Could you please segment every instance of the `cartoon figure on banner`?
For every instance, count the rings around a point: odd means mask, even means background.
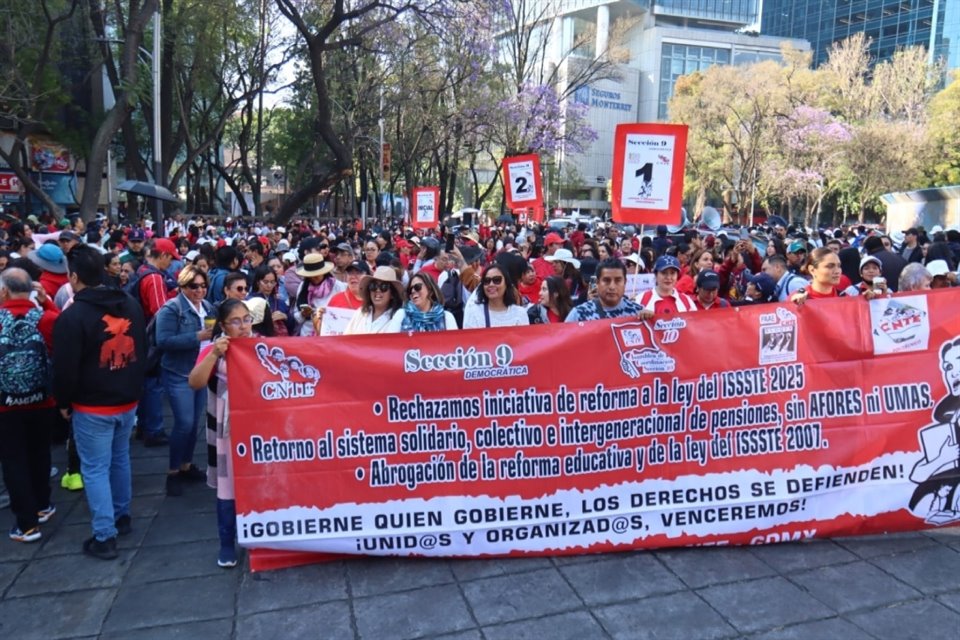
[[[624,374],[633,379],[637,379],[644,373],[667,373],[675,371],[675,359],[661,350],[654,338],[653,332],[647,322],[632,322],[623,324],[612,324],[611,327],[616,345],[620,354],[620,367]]]
[[[909,478],[918,485],[911,498],[909,507],[914,514],[925,519],[928,524],[941,525],[960,521],[960,423],[960,337],[943,343],[940,352],[940,366],[947,393],[934,407],[932,415],[933,423],[921,429],[918,434],[924,457],[916,463]]]
[[[269,348],[265,343],[260,343],[254,348],[262,366],[275,375],[279,375],[285,382],[289,382],[292,374],[299,375],[304,381],[315,384],[319,382],[321,376],[319,370],[313,366],[307,365],[298,357],[287,357],[283,349],[278,347]]]
[[[795,314],[784,308],[778,308],[775,314],[764,314],[760,317],[759,350],[759,363],[763,365],[797,361],[797,319]]]

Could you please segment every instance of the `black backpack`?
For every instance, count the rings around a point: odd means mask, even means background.
[[[459,275],[456,271],[452,270],[446,273],[448,277],[440,288],[444,301],[444,309],[452,314],[456,320],[458,328],[463,328],[464,303],[463,296],[463,289]]]

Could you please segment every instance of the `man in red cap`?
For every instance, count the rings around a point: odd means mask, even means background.
[[[139,302],[144,313],[146,325],[166,302],[177,295],[177,285],[167,272],[173,260],[179,260],[180,256],[173,242],[166,238],[153,238],[149,243],[146,252],[146,262],[137,271],[136,291],[131,292]],[[162,403],[162,389],[159,379],[159,372],[147,372],[144,382],[144,389],[138,408],[138,433],[143,436],[145,446],[162,446],[168,443],[168,439],[163,428]]]
[[[549,232],[544,239],[544,253],[532,262],[534,268],[539,279],[543,280],[554,274],[553,262],[545,260],[547,256],[552,256],[559,248],[563,247],[563,239],[557,232]]]

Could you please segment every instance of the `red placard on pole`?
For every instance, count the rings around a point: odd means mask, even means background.
[[[611,201],[613,219],[618,222],[646,224],[678,224],[681,219],[685,157],[688,127],[684,125],[673,125],[639,123],[617,125],[615,135]]]
[[[509,157],[503,159],[503,177],[507,207],[511,209],[529,208],[534,209],[543,207],[542,187],[539,157],[535,154]]]
[[[412,190],[412,226],[417,229],[422,229],[435,228],[439,223],[439,203],[440,195],[438,187],[419,187]]]

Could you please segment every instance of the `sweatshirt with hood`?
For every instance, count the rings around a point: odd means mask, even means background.
[[[59,407],[104,415],[121,413],[134,407],[142,394],[146,356],[146,340],[143,310],[134,298],[120,290],[106,287],[87,287],[75,294],[73,304],[61,313],[54,326],[54,342],[56,346],[53,365],[54,393]]]

